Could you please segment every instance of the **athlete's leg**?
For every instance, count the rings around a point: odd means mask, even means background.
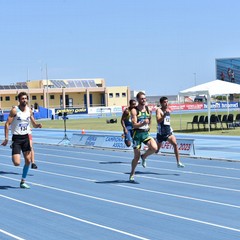
[[[150,155],[154,153],[158,150],[158,146],[154,138],[150,138],[147,142],[148,149],[147,150],[144,154],[141,155],[141,158],[144,160]]]
[[[168,142],[173,145],[175,155],[177,163],[177,166],[180,167],[184,167],[184,166],[180,161],[180,157],[177,143],[176,138],[174,135],[172,135],[168,137]]]
[[[15,166],[19,166],[21,162],[21,142],[17,140],[15,141],[13,141],[11,145],[12,151],[12,161],[14,165]]]
[[[26,189],[30,188],[25,182],[29,169],[29,168],[31,161],[31,151],[27,151],[23,153],[25,161],[25,164],[23,168],[22,177],[20,185],[21,188],[28,188]]]
[[[139,148],[135,148],[134,151],[134,157],[131,164],[131,167],[130,180],[134,181],[132,180],[134,180],[133,176],[134,177],[136,167],[137,167],[139,159],[140,159],[140,150]]]
[[[37,165],[35,163],[35,152],[34,151],[32,138],[29,138],[31,149],[31,161],[32,163],[31,168],[36,169],[37,169]]]
[[[125,136],[125,144],[128,148],[129,147],[132,145],[132,132],[129,128],[126,133],[125,131],[124,138]]]
[[[25,162],[25,164],[23,168],[22,177],[22,179],[20,185],[21,188],[27,188],[25,189],[31,188],[25,183],[25,179],[26,179],[30,164],[31,164],[31,148],[30,143],[29,136],[26,136],[26,139],[25,137],[22,143],[22,150]]]
[[[21,162],[21,155],[19,154],[13,154],[12,157],[12,161],[14,165],[15,166],[19,166]]]
[[[163,140],[163,139],[159,133],[157,133],[156,138],[157,147],[157,151],[154,153],[158,153],[161,147]]]

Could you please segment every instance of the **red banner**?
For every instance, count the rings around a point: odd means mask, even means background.
[[[204,109],[204,104],[202,103],[184,103],[182,104],[169,104],[168,106],[171,111],[188,110],[197,110]],[[153,104],[148,104],[149,109],[153,112],[155,112],[157,108],[157,105]],[[126,106],[122,106],[123,111],[124,109],[128,107]]]
[[[173,111],[180,110],[195,110],[204,109],[204,104],[202,103],[186,103],[184,104],[169,104],[169,108]]]

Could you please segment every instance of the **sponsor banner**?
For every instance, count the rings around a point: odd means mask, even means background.
[[[132,150],[132,147],[127,147],[124,142],[124,138],[121,137],[123,136],[103,135],[95,135],[87,134],[73,133],[71,140],[71,144],[76,145],[92,147],[96,147],[109,148],[115,149]],[[178,145],[179,153],[182,154],[191,155],[195,155],[194,144],[194,139],[179,139],[178,137],[177,142],[178,140]],[[163,142],[160,151],[163,153],[174,153],[174,150],[172,145],[168,142]],[[147,150],[147,146],[143,144],[142,145],[142,150]]]
[[[86,146],[91,147],[101,147],[105,148],[124,149],[132,149],[131,147],[127,147],[124,142],[124,138],[123,140],[122,136],[115,136],[111,135],[107,136],[103,135],[95,135],[87,134],[73,133],[71,140],[71,143],[74,145]]]
[[[228,102],[230,103],[224,102],[212,102],[211,105],[211,109],[219,109],[234,108],[239,108],[239,103],[237,102]],[[204,109],[207,109],[207,105],[208,104],[204,103]]]
[[[182,154],[191,155],[195,155],[194,143],[194,139],[180,139],[178,138],[177,140],[179,153]],[[165,141],[167,142],[162,142],[162,145],[160,149],[160,152],[165,153],[174,153],[174,149],[172,145],[169,142]]]
[[[169,104],[170,111],[171,110],[173,111],[178,110],[176,111],[181,110],[199,110],[204,108],[204,107],[203,103],[187,103],[183,104]]]
[[[149,110],[152,112],[156,112],[157,106],[158,105],[152,104],[148,104]]]
[[[122,106],[113,106],[111,107],[91,107],[88,109],[88,113],[91,114],[98,114],[113,113],[122,113]]]
[[[71,142],[74,145],[86,146],[93,147],[100,147],[104,139],[104,136],[97,136],[93,135],[81,134],[77,133],[76,135],[75,133],[72,135]]]
[[[124,142],[124,138],[121,137],[123,136],[107,136],[104,138],[104,142],[102,143],[102,147],[110,148],[125,149],[132,149],[131,147],[127,147]]]
[[[178,110],[196,110],[207,109],[207,103],[186,103],[182,104],[169,104],[169,107],[171,111]],[[230,108],[240,108],[239,103],[237,102],[228,102],[230,103],[224,102],[211,102],[211,109],[225,109],[229,107]]]
[[[156,112],[157,106],[158,105],[152,104],[148,104],[149,110],[152,112]],[[129,107],[127,106],[122,106],[121,109],[122,107],[122,112]]]
[[[86,108],[70,108],[60,109],[56,108],[55,111],[55,115],[58,115],[60,113],[63,115],[66,111],[67,115],[78,114],[86,114],[88,113]]]

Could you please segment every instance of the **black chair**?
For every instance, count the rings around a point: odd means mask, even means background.
[[[204,121],[204,131],[206,128],[206,124],[208,127],[208,116],[205,116]]]
[[[234,119],[234,115],[233,114],[229,114],[227,120],[227,128],[231,128],[229,127],[235,128]]]
[[[222,115],[218,115],[216,116],[217,118],[217,122],[220,123],[221,128],[223,129],[222,120]]]
[[[232,127],[234,127],[235,129],[233,122],[234,124],[234,115],[233,114],[225,115],[227,114],[223,115],[222,122],[223,123],[225,123],[227,128]]]
[[[200,129],[200,125],[204,125],[203,126],[205,130],[205,116],[201,115],[199,118],[198,125],[198,129]]]
[[[214,114],[213,113],[210,117],[210,129],[212,124],[213,126],[214,124],[216,130],[217,126],[218,120],[217,121],[218,117]]]
[[[235,126],[240,126],[240,114],[237,114],[234,122],[235,122]]]
[[[228,117],[225,113],[222,118],[222,121],[220,122],[225,123],[227,124],[227,119]]]
[[[191,122],[187,122],[187,130],[188,128],[188,124],[191,124],[192,126],[192,131],[194,128],[194,124],[198,125],[198,115],[195,115],[192,120]]]

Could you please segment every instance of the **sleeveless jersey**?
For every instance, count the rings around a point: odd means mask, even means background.
[[[127,110],[129,111],[128,115],[124,121],[126,127],[128,128],[132,128],[131,115],[131,113],[129,109]]]
[[[146,105],[146,110],[145,112],[141,112],[136,106],[137,116],[137,123],[142,122],[146,119],[150,119],[150,114],[148,109]],[[137,129],[149,130],[150,126],[149,128],[149,124],[146,124],[142,126]]]
[[[158,123],[157,130],[157,132],[161,135],[166,135],[166,136],[170,134],[171,132],[172,134],[172,130],[170,126],[170,114],[171,113],[167,112],[165,117],[164,118],[162,122]]]
[[[24,112],[21,111],[17,105],[16,107],[17,113],[13,120],[12,124],[11,125],[11,130],[13,135],[24,135],[29,133],[30,131],[30,108],[28,107],[26,107],[26,111]]]

